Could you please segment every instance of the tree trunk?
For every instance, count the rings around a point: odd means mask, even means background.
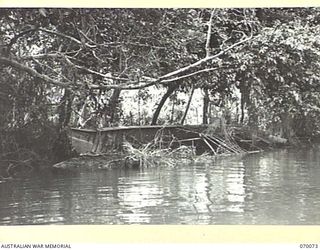
[[[109,101],[110,115],[110,124],[117,123],[119,121],[119,117],[118,110],[117,111],[119,104],[119,99],[121,91],[122,90],[116,89],[115,89]]]
[[[208,89],[204,89],[203,107],[203,124],[208,124],[208,114],[209,100],[210,102],[209,98],[209,94]]]
[[[160,102],[157,107],[156,111],[154,113],[152,120],[151,125],[156,125],[157,123],[158,118],[160,114],[160,112],[162,108],[166,101],[174,91],[175,91],[176,87],[175,85],[172,85],[168,87],[167,91],[163,96]]]
[[[173,124],[174,118],[175,104],[175,100],[172,101],[171,115],[170,120],[170,124]]]
[[[281,120],[281,128],[282,134],[281,132],[281,137],[283,137],[289,140],[290,141],[294,135],[294,132],[292,128],[292,119],[291,115],[286,112],[287,113],[284,113],[280,116]]]
[[[70,90],[66,90],[67,94],[68,92],[67,96],[66,111],[64,125],[64,127],[68,126],[69,122],[70,124],[72,109],[73,95],[72,95]]]
[[[245,113],[244,115],[245,103],[244,95],[245,94],[241,93],[241,105],[240,110],[241,108],[240,124],[243,124],[244,120],[244,117]]]
[[[57,162],[66,160],[72,157],[72,147],[70,139],[67,131],[71,116],[72,108],[73,95],[72,95],[70,90],[66,89],[65,88],[64,93],[64,94],[61,100],[60,104],[58,108],[59,117],[59,121],[57,135],[58,135],[52,146],[53,162],[55,163]]]
[[[181,125],[183,125],[189,109],[190,107],[190,106],[194,92],[195,88],[193,84],[193,86],[191,92],[186,108],[183,116],[181,120]]]
[[[112,127],[112,125],[116,125],[119,121],[120,116],[119,113],[118,106],[119,108],[119,99],[121,90],[119,89],[114,89],[108,105],[110,114],[109,112],[110,118],[109,123]],[[119,59],[119,76],[121,76],[124,67],[123,66],[123,56],[124,56],[120,50]],[[118,84],[121,84],[120,80],[119,82],[118,80]]]
[[[62,98],[58,108],[59,118],[59,127],[61,128],[65,127],[69,124],[71,116],[72,108],[72,96],[70,90],[66,89],[64,90],[64,94]]]

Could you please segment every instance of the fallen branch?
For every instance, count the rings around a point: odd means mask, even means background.
[[[200,133],[200,136],[203,140],[213,153],[215,156],[216,152],[210,144],[206,139],[204,135]]]
[[[225,142],[220,139],[218,139],[218,138],[211,135],[212,136],[207,136],[210,140],[214,140],[221,146],[228,150],[229,152],[234,153],[240,153],[239,151],[226,144]]]

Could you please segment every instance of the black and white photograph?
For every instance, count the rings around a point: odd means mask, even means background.
[[[320,7],[295,8],[0,8],[0,225],[222,225],[320,225]]]

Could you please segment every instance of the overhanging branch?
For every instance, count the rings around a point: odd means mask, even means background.
[[[172,77],[190,70],[195,68],[199,66],[208,61],[213,60],[217,58],[234,48],[252,39],[252,32],[249,37],[245,38],[243,38],[238,42],[231,45],[225,49],[214,55],[203,58],[194,63],[179,69],[169,73],[159,78],[162,81],[168,78]]]
[[[116,80],[125,81],[129,81],[129,79],[128,78],[114,77],[110,75],[101,73],[84,67],[83,66],[75,65],[75,67],[84,71],[90,74],[96,75],[106,79]]]
[[[4,64],[25,72],[37,78],[39,78],[49,83],[65,88],[71,88],[72,86],[72,82],[62,82],[51,78],[45,75],[39,73],[35,70],[30,67],[24,65],[12,59],[11,59],[4,57],[0,57],[0,63]]]
[[[28,66],[22,64],[12,59],[11,59],[4,57],[0,57],[0,64],[3,64],[25,72],[34,77],[44,80],[44,81],[60,87],[71,89],[75,87],[80,87],[83,85],[79,84],[75,86],[73,82],[68,81],[64,82],[57,80],[54,79],[45,75],[41,74],[32,68]],[[88,85],[89,88],[96,89],[102,89],[106,90],[117,89],[129,90],[145,88],[154,85],[158,83],[158,80],[153,80],[140,85],[132,85],[135,83],[129,83],[122,85]]]
[[[107,74],[103,74],[93,70],[72,63],[72,65],[79,69],[83,70],[89,74],[94,74],[106,79],[118,80],[125,81],[125,84],[92,85],[88,84],[88,87],[94,89],[100,89],[109,90],[113,89],[130,90],[135,90],[149,87],[158,84],[164,84],[169,83],[185,78],[193,76],[198,74],[216,70],[220,69],[222,67],[218,67],[198,70],[188,74],[182,75],[185,73],[196,68],[201,65],[208,61],[213,60],[224,54],[234,48],[250,40],[253,36],[251,31],[250,36],[243,38],[239,41],[231,45],[225,49],[214,55],[208,56],[189,65],[179,69],[171,72],[158,78],[153,78],[141,77],[141,79],[146,78],[145,81],[139,82],[139,84],[136,82],[130,82],[130,79],[110,76]],[[83,86],[84,85],[80,84],[75,85],[69,81],[60,81],[43,74],[41,74],[32,68],[7,57],[0,57],[0,63],[13,67],[17,69],[25,72],[33,76],[41,79],[47,82],[61,87],[70,89]],[[70,62],[71,57],[68,56],[61,53],[52,53],[47,55],[43,54],[38,56],[38,57],[63,57]],[[40,30],[65,37],[79,44],[82,44],[82,42],[73,37],[56,32],[43,29]],[[37,58],[35,55],[33,59]],[[32,56],[28,58],[32,59]]]
[[[220,67],[208,68],[196,71],[192,73],[185,75],[180,76],[173,78],[165,80],[162,80],[161,83],[167,83],[179,80],[197,75],[203,73],[207,73],[212,71],[216,71],[217,70],[231,68],[227,66],[222,66]]]

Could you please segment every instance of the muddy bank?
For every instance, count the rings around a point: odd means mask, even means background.
[[[261,131],[255,131],[242,127],[230,127],[226,129],[198,126],[173,126],[163,127],[159,126],[151,127],[147,127],[121,128],[117,130],[117,128],[107,129],[101,132],[88,131],[84,130],[80,132],[81,135],[80,140],[73,140],[73,147],[78,148],[92,143],[93,147],[87,147],[85,153],[79,154],[75,157],[56,162],[52,164],[36,166],[28,160],[36,158],[28,156],[27,161],[11,162],[7,167],[2,168],[1,179],[14,177],[18,174],[29,173],[33,171],[40,171],[48,169],[54,172],[64,172],[69,171],[73,172],[105,170],[116,168],[134,168],[138,169],[146,167],[165,166],[175,167],[182,162],[199,161],[206,162],[213,161],[218,157],[223,157],[233,155],[243,155],[283,147],[289,145],[286,139],[276,136],[270,135]],[[113,142],[116,142],[116,149],[110,150]],[[111,138],[110,142],[106,138]],[[114,141],[112,138],[118,138]]]
[[[107,170],[115,168],[139,168],[139,162],[129,157],[128,155],[116,153],[112,155],[111,154],[105,155],[85,155],[74,158],[61,162],[52,165],[52,169],[54,172],[65,171],[90,171],[103,170]]]

